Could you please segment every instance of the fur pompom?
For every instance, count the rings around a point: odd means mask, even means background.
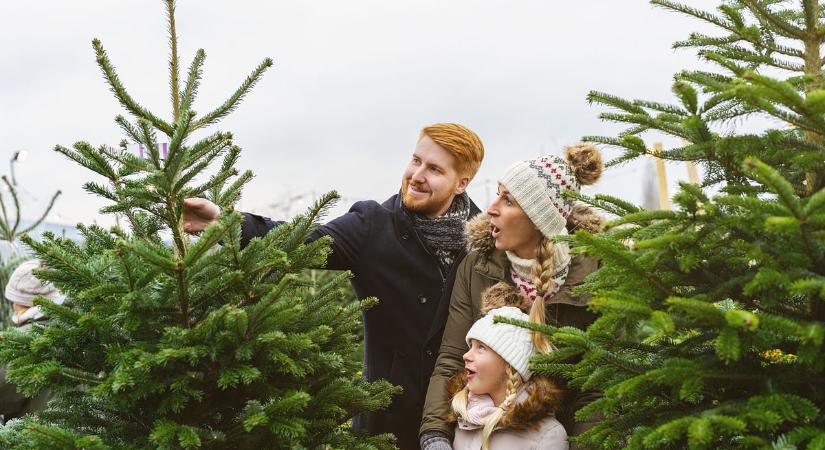
[[[572,233],[579,228],[593,234],[601,232],[602,230],[603,217],[586,204],[577,201],[567,219],[567,226],[568,232]]]
[[[490,310],[506,306],[514,306],[523,310],[528,309],[527,300],[524,296],[520,295],[514,286],[502,281],[490,287],[482,293],[482,299],[481,314],[486,315]]]
[[[600,177],[603,170],[603,164],[600,152],[594,145],[587,143],[578,143],[565,149],[565,158],[573,171],[574,175],[581,185],[593,185]]]

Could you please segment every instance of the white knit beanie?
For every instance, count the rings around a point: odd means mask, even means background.
[[[26,261],[19,265],[12,273],[5,289],[5,297],[10,302],[29,307],[33,306],[33,299],[37,296],[43,296],[56,303],[61,303],[63,298],[57,289],[53,284],[42,281],[34,276],[32,271],[36,269],[46,269],[39,260],[34,259]]]
[[[494,351],[506,361],[510,366],[520,374],[525,382],[533,375],[529,369],[529,358],[536,353],[532,340],[532,333],[529,329],[505,323],[494,323],[494,317],[498,316],[516,320],[529,321],[529,316],[516,307],[507,306],[490,310],[487,314],[472,325],[466,336],[468,346],[471,339],[478,340]]]
[[[508,168],[500,181],[513,196],[527,215],[544,236],[548,238],[562,234],[567,234],[566,227],[567,217],[573,209],[574,201],[566,198],[562,195],[565,190],[580,191],[580,184],[567,161],[557,156],[544,155],[531,160],[517,162]]]

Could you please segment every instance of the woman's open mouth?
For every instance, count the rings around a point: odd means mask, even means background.
[[[472,379],[475,376],[476,372],[468,368],[465,368],[465,372],[468,380]]]
[[[494,239],[498,237],[499,234],[500,236],[501,231],[499,228],[494,225],[491,225],[491,232],[492,236]]]

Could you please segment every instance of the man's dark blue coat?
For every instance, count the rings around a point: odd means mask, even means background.
[[[326,269],[349,270],[353,273],[352,285],[358,298],[376,297],[380,300],[377,306],[365,312],[365,376],[370,381],[384,379],[403,388],[403,393],[396,397],[387,410],[360,416],[355,425],[373,434],[390,432],[397,435],[400,450],[419,450],[418,433],[427,386],[437,357],[447,315],[455,268],[465,255],[458,255],[449,272],[442,271],[434,255],[426,248],[413,225],[412,215],[401,205],[401,194],[396,194],[381,204],[374,201],[356,202],[347,213],[318,228],[310,237],[311,241],[327,235],[334,239]],[[263,236],[280,222],[245,212],[242,230],[242,245],[246,245],[251,238]],[[471,201],[471,217],[481,212]]]

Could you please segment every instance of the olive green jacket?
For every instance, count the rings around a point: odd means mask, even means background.
[[[450,400],[447,388],[449,381],[454,374],[464,368],[462,355],[468,351],[465,337],[472,324],[482,317],[482,292],[502,281],[512,285],[509,261],[503,251],[496,250],[489,230],[488,217],[480,216],[468,225],[470,252],[458,266],[449,307],[449,311],[441,346],[434,370],[429,382],[420,433],[436,431],[452,437],[454,430],[447,422]],[[572,289],[583,282],[584,278],[598,268],[597,259],[580,255],[573,257],[565,284],[546,302],[546,319],[549,324],[561,326],[573,326],[584,329],[596,318],[587,308],[590,297],[586,295],[577,296],[572,293]],[[584,430],[573,421],[572,414],[590,399],[568,391],[563,405],[557,416],[572,437]]]

